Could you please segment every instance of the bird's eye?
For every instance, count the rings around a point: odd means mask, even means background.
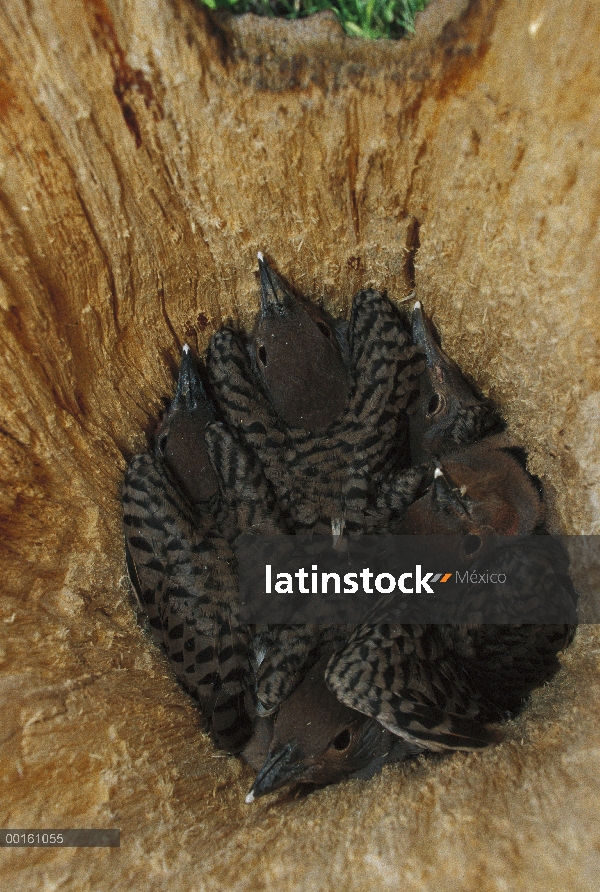
[[[337,751],[341,752],[347,749],[350,743],[351,739],[351,735],[348,729],[344,729],[332,740],[332,745]]]
[[[444,398],[439,392],[435,392],[431,397],[428,404],[427,409],[427,413],[429,416],[433,416],[439,413],[443,408],[445,404]]]
[[[470,556],[474,554],[478,551],[481,546],[481,538],[476,535],[466,535],[463,545],[465,553]]]
[[[261,345],[258,350],[258,356],[259,360],[263,366],[267,366],[267,354],[264,345]]]
[[[327,339],[331,339],[331,332],[327,325],[325,323],[321,322],[316,322],[317,326]]]

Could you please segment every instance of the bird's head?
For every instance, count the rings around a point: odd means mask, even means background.
[[[214,412],[204,390],[197,367],[188,344],[183,349],[176,392],[157,433],[155,450],[157,455],[162,458],[179,483],[182,490],[192,504],[208,502],[218,490],[218,481],[209,459],[205,435],[207,425],[214,420]]]
[[[288,426],[313,431],[325,429],[342,413],[348,402],[350,387],[350,377],[343,353],[343,338],[335,323],[315,305],[293,295],[263,257],[259,254],[259,265],[261,288],[261,306],[250,341],[250,348],[258,375],[274,409]]]
[[[515,457],[513,449],[503,448],[501,438],[492,437],[460,452],[449,455],[436,464],[433,481],[423,496],[407,509],[402,525],[402,532],[422,535],[455,534],[468,537],[472,549],[469,553],[474,557],[477,538],[494,535],[525,535],[531,533],[542,524],[544,517],[543,499],[534,479]]]
[[[472,443],[490,434],[499,432],[504,429],[504,423],[490,401],[484,398],[467,380],[456,363],[448,357],[435,340],[431,327],[423,312],[421,304],[417,302],[413,308],[412,325],[413,342],[423,349],[426,360],[426,367],[419,379],[419,395],[410,408],[410,437],[411,455],[413,464],[435,456],[440,456]]]
[[[328,656],[319,660],[298,687],[281,706],[274,723],[273,734],[267,759],[258,773],[246,801],[250,802],[259,797],[289,784],[330,784],[360,772],[376,760],[380,765],[389,733],[374,720],[340,703],[325,683],[324,676]]]

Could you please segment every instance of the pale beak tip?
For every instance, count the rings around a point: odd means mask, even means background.
[[[333,548],[336,548],[342,536],[344,525],[344,518],[336,518],[331,520],[331,524]]]

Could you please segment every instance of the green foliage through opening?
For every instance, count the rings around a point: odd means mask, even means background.
[[[267,16],[280,16],[290,19],[295,19],[307,16],[326,9],[333,9],[348,35],[373,39],[384,38],[399,38],[415,32],[414,24],[415,14],[425,8],[429,0],[197,0],[212,9],[226,9],[237,14],[249,12]]]

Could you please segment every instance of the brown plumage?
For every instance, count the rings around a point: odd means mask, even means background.
[[[544,506],[538,481],[527,472],[525,454],[509,442],[496,409],[471,386],[435,341],[419,304],[414,308],[412,343],[400,316],[385,296],[367,289],[355,297],[348,329],[288,290],[260,256],[261,309],[250,341],[228,330],[219,331],[211,343],[208,368],[216,409],[206,397],[189,350],[184,349],[176,395],[161,425],[154,452],[135,456],[128,469],[122,497],[129,569],[157,639],[164,645],[177,678],[198,700],[217,744],[261,767],[247,801],[289,783],[325,784],[350,776],[368,776],[387,762],[419,753],[478,749],[499,737],[488,724],[517,709],[530,689],[550,677],[557,667],[556,653],[572,639],[576,600],[564,551],[547,548],[548,537],[526,535],[543,531]],[[466,563],[478,568],[483,559],[512,561],[514,584],[498,593],[502,608],[528,608],[555,606],[557,619],[552,627],[529,620],[511,625],[484,626],[478,620],[487,592],[478,585],[467,585],[452,626],[370,624],[346,630],[313,626],[250,627],[240,624],[234,543],[240,532],[277,533],[330,532],[336,540],[345,531],[456,532],[464,538]],[[508,552],[478,549],[488,533],[513,536]],[[411,405],[410,432],[412,467],[408,467],[408,409]]]
[[[331,652],[325,652],[299,685],[280,707],[276,720],[259,720],[256,735],[241,756],[259,771],[246,800],[249,804],[259,797],[289,784],[330,784],[347,777],[367,777],[376,772],[384,763],[400,760],[420,751],[420,747],[397,737],[376,721],[346,706],[335,697],[326,684],[324,675]]]
[[[443,351],[434,338],[432,329],[424,315],[421,304],[417,302],[413,308],[412,329],[413,342],[423,350],[427,364],[419,379],[419,396],[411,405],[410,441],[411,445],[411,464],[415,464],[465,447],[505,428],[505,423],[491,401],[482,396],[475,386],[467,380],[458,365]]]
[[[235,332],[224,330],[214,335],[209,352],[209,371],[218,406],[228,426],[258,458],[275,492],[278,506],[294,533],[330,533],[337,539],[344,529],[360,529],[369,519],[369,508],[375,505],[377,475],[396,465],[408,434],[407,405],[424,364],[399,314],[385,296],[367,289],[355,296],[346,340],[342,327],[315,307],[292,293],[260,256],[261,306],[249,345]],[[298,683],[324,633],[314,626],[271,628],[261,636],[267,651],[257,670],[256,695],[260,712],[273,712]],[[307,392],[318,405],[306,410],[303,398]]]
[[[218,491],[218,480],[210,462],[209,451],[205,436],[208,425],[215,420],[215,414],[202,386],[189,346],[185,344],[183,348],[176,392],[163,420],[157,438],[157,453],[162,456],[165,464],[175,477],[180,488],[192,505],[210,502]]]
[[[354,298],[347,340],[341,327],[286,289],[269,265],[261,259],[261,307],[250,343],[231,330],[223,329],[212,338],[208,363],[212,387],[220,411],[229,428],[256,453],[275,491],[280,509],[288,515],[295,532],[326,532],[346,528],[360,528],[375,500],[377,476],[398,465],[399,455],[406,447],[408,433],[407,406],[424,363],[397,311],[384,295],[367,289]],[[306,353],[325,357],[323,370]],[[309,393],[314,406],[304,409],[303,395]]]
[[[390,735],[382,749],[400,759],[422,751],[440,752],[475,749],[498,739],[499,732],[488,725],[517,710],[531,689],[551,678],[558,667],[557,653],[572,640],[577,597],[568,574],[568,560],[562,547],[547,537],[528,535],[543,530],[544,506],[539,483],[527,472],[524,454],[502,433],[503,423],[493,406],[475,390],[435,342],[418,304],[413,321],[413,335],[428,357],[410,419],[412,457],[421,463],[380,480],[378,503],[384,528],[397,532],[425,534],[453,533],[463,537],[462,566],[508,572],[509,582],[502,586],[467,584],[454,606],[454,625],[368,625],[357,628],[326,662],[320,659],[307,678],[282,705],[273,722],[268,753],[247,801],[289,783],[330,783],[353,774],[356,766],[352,741],[360,741],[360,766],[376,769],[389,757],[381,755],[381,728]],[[513,624],[482,625],[479,618],[492,596],[501,615],[515,616]],[[493,545],[499,534],[514,537],[509,546]],[[535,624],[540,608],[551,624]],[[334,745],[348,742],[347,757]]]
[[[197,699],[217,744],[233,753],[242,747],[250,736],[253,715],[250,660],[251,631],[239,622],[238,590],[233,542],[241,529],[274,532],[278,527],[270,488],[255,457],[245,451],[221,425],[212,422],[213,412],[204,391],[193,359],[187,346],[183,351],[177,390],[158,434],[154,452],[134,456],[127,470],[122,493],[124,530],[130,575],[149,619],[155,640],[164,646],[172,668],[180,683]]]
[[[348,404],[351,383],[348,367],[344,359],[336,331],[336,323],[312,302],[296,297],[284,284],[260,253],[258,254],[261,286],[261,306],[250,342],[257,370],[272,407],[289,428],[300,428],[313,433],[331,426],[333,420],[340,416]]]
[[[495,534],[504,535],[529,534],[542,525],[545,512],[540,491],[534,480],[520,462],[516,460],[505,435],[497,435],[483,440],[458,452],[443,456],[436,464],[432,480],[422,497],[413,502],[407,509],[397,528],[398,533],[427,535],[447,533],[472,533],[479,536]]]

